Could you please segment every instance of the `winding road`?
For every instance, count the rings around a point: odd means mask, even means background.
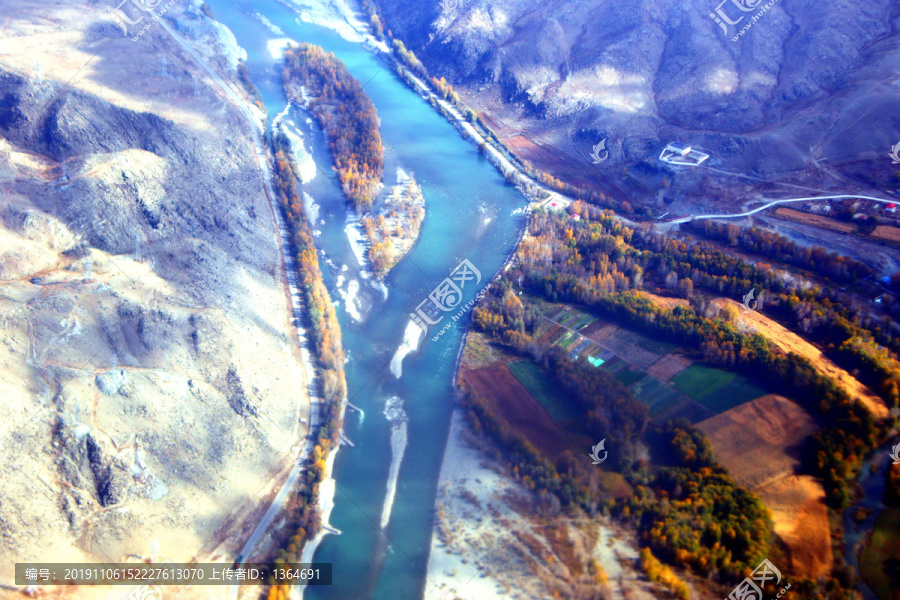
[[[688,216],[675,219],[666,222],[666,224],[677,224],[689,222],[695,220],[729,218],[738,218],[752,215],[758,213],[776,205],[787,203],[828,199],[862,199],[875,201],[887,204],[896,203],[898,200],[885,199],[853,194],[851,195],[832,195],[774,200],[756,208],[740,213],[722,214],[700,215]]]

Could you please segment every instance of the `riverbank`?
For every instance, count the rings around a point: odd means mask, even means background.
[[[625,598],[626,588],[630,598],[654,598],[649,585],[636,569],[638,553],[635,542],[626,531],[605,520],[587,517],[564,517],[554,503],[544,504],[534,494],[506,473],[502,465],[490,458],[490,442],[477,438],[466,421],[461,407],[455,407],[439,477],[434,527],[429,556],[424,600],[526,600],[532,598],[554,597],[554,593],[603,588],[607,598]]]
[[[332,477],[334,463],[341,444],[339,443],[330,451],[326,460],[326,478],[319,484],[319,491],[316,501],[316,509],[321,518],[321,527],[314,538],[305,545],[301,554],[301,563],[313,563],[313,557],[318,547],[326,535],[338,532],[330,524],[329,520],[335,504],[336,483]],[[302,600],[304,586],[299,586],[298,598]],[[343,420],[343,408],[340,416]]]
[[[316,403],[311,412],[316,417],[310,424],[311,433],[315,425],[315,440],[309,440],[298,460],[295,470],[312,454],[313,462],[307,466],[308,481],[321,481],[313,502],[321,524],[314,538],[304,545],[300,553],[302,562],[311,562],[311,558],[326,532],[336,532],[328,522],[334,503],[336,485],[331,476],[337,452],[341,445],[339,438],[348,402],[344,370],[344,356],[337,317],[316,258],[317,254],[308,218],[303,211],[304,203],[298,195],[302,188],[298,183],[297,168],[289,141],[276,136],[274,143],[275,186],[280,202],[277,214],[282,216],[290,231],[290,244],[297,253],[297,262],[290,256],[286,256],[289,279],[293,285],[298,280],[302,284],[294,297],[295,323],[310,321],[317,361],[317,378],[321,383],[322,401]],[[310,530],[310,520],[295,522],[288,516],[289,527]],[[318,394],[319,386],[310,385],[310,394]],[[319,457],[324,449],[328,453],[323,463]],[[306,311],[301,314],[299,307],[302,302]],[[305,328],[300,328],[305,339]]]
[[[296,174],[302,184],[307,184],[315,178],[317,170],[317,166],[310,152],[306,150],[303,136],[299,134],[295,123],[287,116],[293,104],[289,101],[282,111],[272,120],[271,127],[274,135],[284,134],[289,141],[291,154],[297,167]],[[309,205],[305,201],[304,208],[309,218],[311,227],[314,227],[317,220],[317,214],[310,214]],[[285,122],[292,127],[286,126]]]

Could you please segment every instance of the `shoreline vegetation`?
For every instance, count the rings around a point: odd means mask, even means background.
[[[323,507],[332,501],[322,495],[321,485],[326,479],[338,447],[346,396],[346,384],[343,367],[344,361],[340,329],[333,304],[324,284],[310,227],[298,189],[300,185],[292,155],[290,140],[282,133],[273,137],[270,132],[269,139],[274,157],[275,188],[281,210],[291,234],[291,243],[304,296],[306,324],[310,331],[320,376],[319,389],[324,400],[320,408],[319,426],[314,447],[296,488],[286,507],[285,531],[293,531],[276,552],[275,563],[300,562],[307,545],[319,539],[323,524]],[[290,596],[290,591],[286,585],[272,585],[268,592],[268,600],[284,600]]]
[[[304,43],[296,47],[288,47],[284,53],[283,83],[288,99],[310,111],[322,126],[343,192],[360,220],[368,241],[366,253],[376,279],[382,280],[413,246],[417,238],[424,215],[424,198],[416,180],[403,174],[392,191],[380,206],[376,206],[378,194],[383,184],[384,154],[376,108],[359,83],[336,56],[317,46]]]
[[[291,140],[283,131],[266,130],[265,140],[270,156],[274,191],[277,197],[278,207],[290,234],[290,249],[293,254],[304,305],[303,317],[315,360],[318,377],[314,384],[321,397],[315,443],[310,454],[303,459],[307,464],[299,476],[284,509],[285,516],[277,536],[281,535],[281,541],[277,542],[274,562],[278,564],[302,562],[304,556],[311,555],[325,531],[322,523],[327,521],[333,501],[334,487],[327,484],[340,442],[340,434],[347,402],[347,391],[344,369],[345,357],[342,346],[341,332],[333,302],[323,280],[311,228],[300,193],[302,188]],[[253,104],[266,111],[260,95],[250,78],[242,61],[238,67],[238,76]],[[269,581],[265,594],[268,600],[286,600],[291,597],[290,586]]]

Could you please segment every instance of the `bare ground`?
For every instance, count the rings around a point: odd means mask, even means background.
[[[808,359],[819,372],[833,379],[853,397],[859,399],[878,419],[888,416],[888,410],[883,400],[846,371],[837,365],[816,347],[799,336],[757,311],[744,311],[742,305],[731,299],[720,298],[714,301],[721,307],[730,305],[737,310],[737,323],[749,331],[759,333],[774,343],[785,352],[792,352]]]
[[[737,483],[756,493],[772,514],[775,532],[788,548],[791,563],[789,573],[794,576],[820,577],[830,572],[833,560],[827,509],[821,485],[813,477],[794,474],[800,463],[798,455],[800,442],[816,430],[815,423],[810,415],[797,404],[781,396],[770,394],[749,402],[699,423],[697,427],[708,436],[718,459],[729,471]]]
[[[294,344],[277,236],[247,125],[199,67],[155,25],[134,43],[103,12],[83,1],[54,5],[25,0],[5,1],[0,56],[2,84],[22,116],[14,125],[0,124],[0,133],[10,141],[9,172],[0,181],[0,325],[4,330],[0,359],[3,464],[0,468],[0,540],[7,562],[0,569],[0,581],[8,583],[13,562],[121,560],[128,556],[179,561],[213,558],[230,561],[290,462],[289,448],[307,433],[298,418],[308,415],[303,372]],[[183,22],[196,33],[195,42],[215,48],[214,68],[234,83],[233,48],[216,41],[211,25],[195,14]],[[166,17],[183,18],[196,2],[173,4]],[[78,596],[109,595],[84,588]],[[219,594],[212,586],[193,594]]]

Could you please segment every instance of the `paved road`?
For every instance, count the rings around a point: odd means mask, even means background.
[[[740,213],[723,214],[701,215],[688,216],[668,221],[665,224],[679,224],[695,220],[729,218],[738,218],[748,216],[760,212],[778,204],[829,199],[862,199],[875,201],[887,204],[898,202],[896,200],[877,198],[861,195],[853,194],[851,195],[832,195],[774,200],[754,209]]]
[[[483,143],[486,149],[497,162],[495,164],[505,176],[507,172],[516,172],[517,180],[525,185],[547,193],[547,197],[544,201],[555,199],[570,203],[575,200],[556,191],[530,176],[510,160],[481,135],[456,107],[433,92],[429,86],[410,72],[406,71],[419,92],[431,98],[444,108],[463,129],[466,136],[478,143]],[[393,53],[386,60],[395,60]]]

